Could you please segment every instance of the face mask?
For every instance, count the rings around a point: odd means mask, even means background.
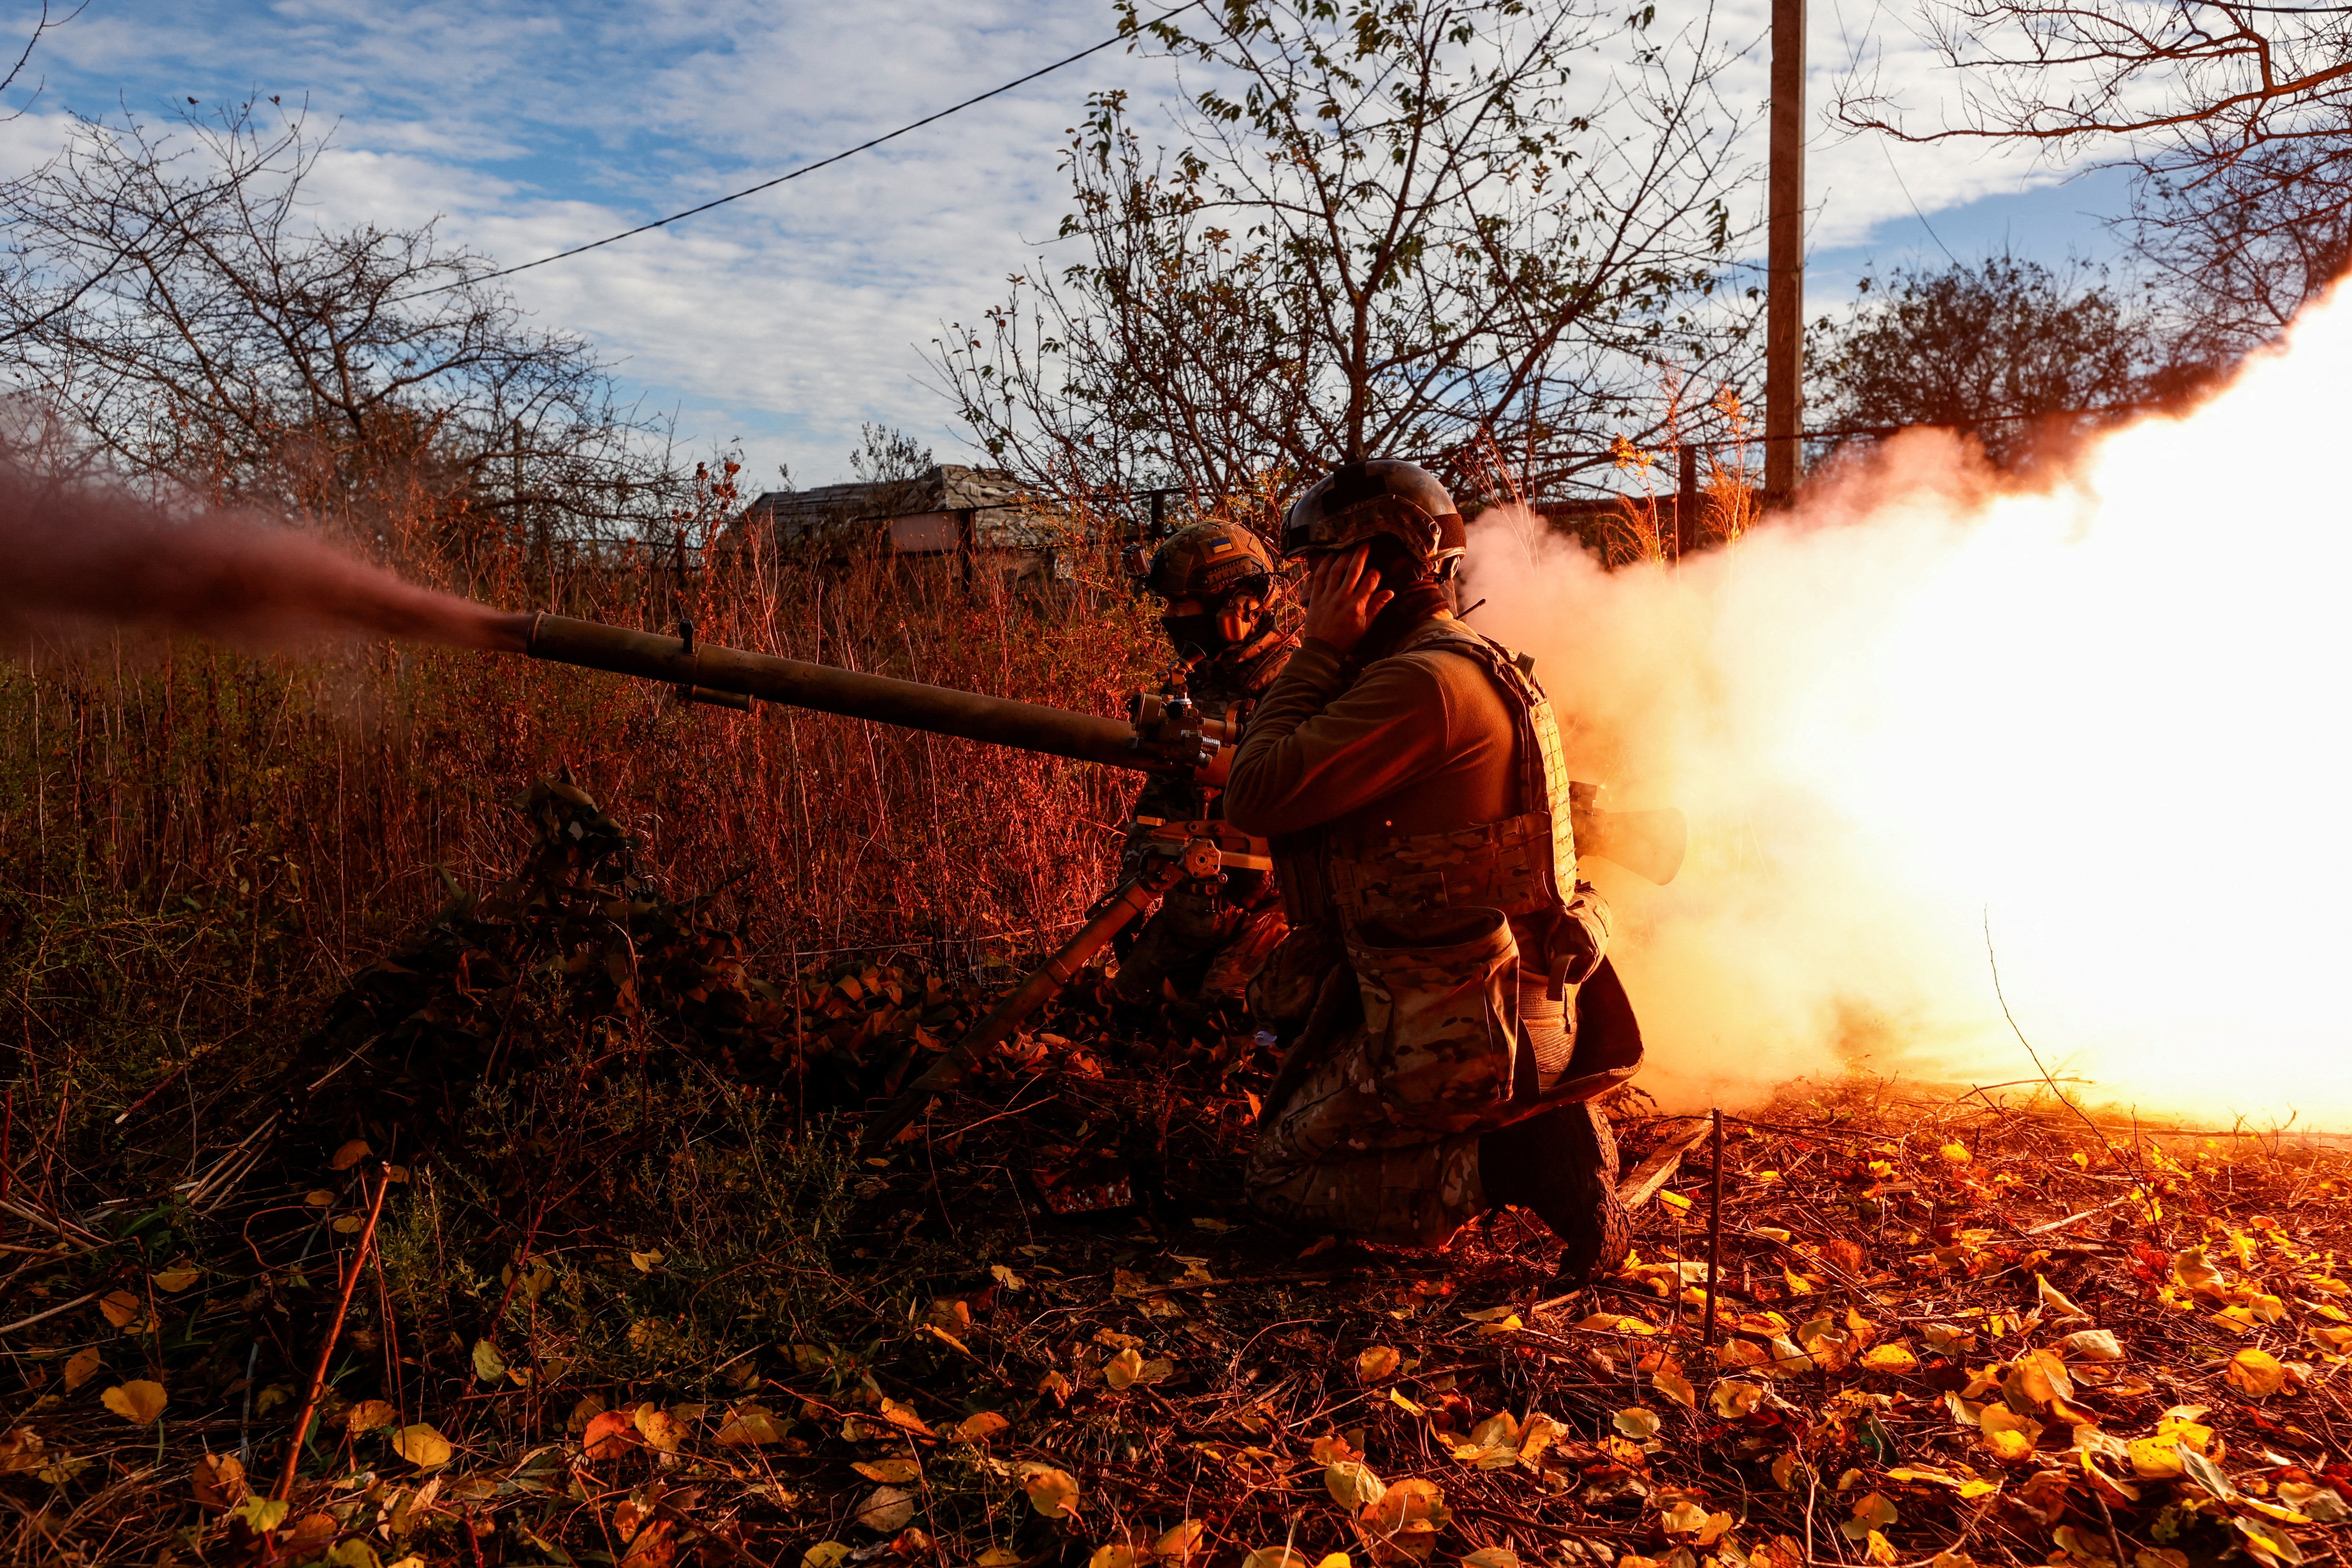
[[[1218,616],[1212,613],[1163,616],[1162,624],[1171,642],[1180,652],[1213,655],[1223,650],[1225,645],[1217,629]]]

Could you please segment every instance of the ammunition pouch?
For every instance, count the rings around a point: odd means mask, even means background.
[[[1376,919],[1358,926],[1347,937],[1347,954],[1360,993],[1364,1047],[1359,1058],[1364,1079],[1352,1087],[1378,1098],[1392,1117],[1431,1131],[1463,1131],[1477,1125],[1510,1099],[1517,1045],[1515,990],[1519,954],[1507,915],[1501,909],[1472,907],[1423,914],[1408,927]]]

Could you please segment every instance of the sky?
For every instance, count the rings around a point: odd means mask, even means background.
[[[419,0],[400,5],[323,0],[92,0],[42,42],[21,86],[39,82],[28,113],[0,129],[0,168],[26,168],[59,142],[72,116],[165,120],[273,93],[333,135],[313,184],[321,223],[405,226],[438,218],[445,235],[506,266],[562,249],[789,171],[1110,37],[1116,20],[1107,0]],[[520,275],[509,285],[539,324],[589,339],[645,411],[670,419],[692,449],[740,442],[753,486],[765,489],[783,464],[800,486],[842,479],[864,420],[909,430],[946,460],[974,460],[926,365],[932,339],[1004,298],[1007,276],[1046,256],[1066,197],[1057,155],[1090,90],[1127,89],[1148,131],[1176,84],[1167,62],[1116,47],[871,153],[673,227]],[[1958,144],[1923,146],[1834,135],[1817,112],[1851,61],[1875,63],[1881,84],[1931,121],[1949,89],[1885,0],[1815,0],[1809,42],[1816,130],[1809,175],[1810,314],[1835,307],[1865,272],[2009,250],[2055,264],[2113,251],[2101,220],[2122,207],[2122,184]],[[1767,0],[1724,0],[1716,12],[1721,37],[1760,39]],[[1761,47],[1726,75],[1732,99],[1760,104],[1766,87]],[[11,0],[0,6],[21,38],[37,9]]]

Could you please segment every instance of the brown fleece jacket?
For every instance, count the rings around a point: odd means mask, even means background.
[[[1340,842],[1362,845],[1505,819],[1518,813],[1513,712],[1487,673],[1459,653],[1426,648],[1376,659],[1349,686],[1347,658],[1328,644],[1308,637],[1251,718],[1232,765],[1223,804],[1225,819],[1246,833],[1273,837],[1328,825]]]

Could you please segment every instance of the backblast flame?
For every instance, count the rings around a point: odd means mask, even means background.
[[[1612,573],[1521,520],[1490,513],[1472,532],[1472,597],[1492,596],[1480,627],[1533,654],[1561,712],[1576,774],[1642,781],[1610,805],[1671,799],[1692,814],[1692,862],[1672,888],[1605,882],[1622,914],[1620,952],[1654,1045],[1653,1091],[1687,1105],[1846,1066],[1961,1087],[2038,1078],[2020,1035],[2088,1101],[2213,1123],[2352,1124],[2352,1027],[2342,992],[2352,936],[2352,821],[2346,811],[2352,476],[2332,473],[2352,364],[2352,294],[2310,308],[2286,340],[2192,414],[2139,421],[2087,447],[2063,482],[2032,494],[1997,489],[1948,436],[1904,437],[1782,521],[1680,567]]]

